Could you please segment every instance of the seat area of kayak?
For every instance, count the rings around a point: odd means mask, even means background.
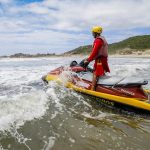
[[[148,81],[145,80],[140,78],[130,77],[113,76],[102,76],[104,77],[100,77],[97,84],[101,85],[110,86],[131,86],[144,85],[148,84]],[[92,82],[92,76],[93,76],[91,72],[86,72],[88,73],[84,73],[80,75],[79,75],[82,79]]]

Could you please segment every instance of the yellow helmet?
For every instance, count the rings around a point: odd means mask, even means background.
[[[98,33],[102,33],[102,29],[103,30],[101,26],[95,26],[92,28],[92,32]]]

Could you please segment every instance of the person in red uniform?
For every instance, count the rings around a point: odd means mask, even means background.
[[[84,62],[86,65],[86,63],[90,63],[91,61],[95,60],[94,67],[93,77],[92,86],[91,90],[96,90],[96,85],[98,81],[99,77],[104,76],[106,72],[110,72],[110,70],[108,64],[108,45],[106,39],[102,36],[101,35],[102,31],[102,27],[98,26],[96,26],[92,28],[92,34],[95,39],[93,45],[92,51],[90,55]]]

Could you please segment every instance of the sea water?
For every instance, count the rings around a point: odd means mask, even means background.
[[[66,88],[54,82],[50,82],[48,86],[44,85],[41,79],[41,77],[50,71],[62,65],[67,65],[73,60],[81,61],[84,58],[66,57],[54,57],[50,58],[6,58],[0,59],[0,149],[5,150],[63,150],[88,150],[117,150],[149,150],[150,132],[150,118],[147,116],[138,115],[134,113],[124,112],[103,106],[90,97],[76,92]],[[109,62],[112,75],[118,75],[124,77],[132,76],[133,77],[140,77],[150,81],[150,58],[122,58],[110,57]],[[144,87],[150,89],[150,84]]]

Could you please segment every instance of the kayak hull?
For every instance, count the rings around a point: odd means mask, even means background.
[[[82,87],[74,84],[74,83],[67,81],[65,84],[66,87],[72,89],[76,91],[90,96],[97,101],[98,101],[103,104],[106,105],[113,107],[117,107],[126,110],[131,110],[135,111],[139,113],[143,113],[150,114],[150,105],[149,100],[140,100],[136,98],[131,97],[127,97],[115,95],[110,94],[97,91],[93,91]],[[49,82],[50,81],[55,81],[59,83],[62,83],[62,79],[57,75],[49,74],[44,77],[45,81]]]

